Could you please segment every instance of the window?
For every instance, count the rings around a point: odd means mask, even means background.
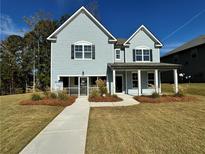
[[[150,50],[143,50],[143,55],[144,57],[143,56],[144,61],[150,61]]]
[[[147,74],[148,76],[148,87],[149,87],[153,88],[154,86],[154,73],[149,73]]]
[[[83,49],[82,51],[82,45],[75,45],[75,58],[80,59],[83,57],[83,51],[82,53]]]
[[[76,42],[78,43],[74,44],[74,58],[77,59],[90,59],[88,60],[92,59],[92,52],[94,51],[91,51],[95,48],[93,48],[91,43],[87,42],[83,41],[85,42],[79,41],[81,42]]]
[[[84,48],[84,58],[87,59],[91,59],[92,57],[92,46],[90,45],[85,45]]]
[[[118,60],[120,60],[120,51],[121,50],[117,49],[115,51],[115,58]]]
[[[133,88],[138,88],[138,74],[137,73],[133,73],[132,76],[132,82]]]
[[[136,61],[142,61],[142,50],[136,50]]]
[[[135,52],[135,61],[151,61],[150,54],[150,50],[148,49],[136,49]]]

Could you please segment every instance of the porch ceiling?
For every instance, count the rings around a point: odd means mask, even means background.
[[[127,69],[125,70],[134,69],[159,69],[164,70],[179,69],[181,68],[181,65],[177,64],[163,63],[155,63],[151,62],[147,63],[143,63],[135,62],[137,63],[132,62],[134,63],[108,63],[108,67],[110,67],[112,69]]]

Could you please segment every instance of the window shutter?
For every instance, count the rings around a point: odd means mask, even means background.
[[[152,50],[151,48],[150,51],[150,61],[153,61]]]
[[[72,44],[71,47],[71,59],[74,59],[74,44]]]
[[[136,56],[134,48],[133,50],[133,62],[137,61],[136,60]]]
[[[92,45],[92,59],[95,59],[95,45]]]

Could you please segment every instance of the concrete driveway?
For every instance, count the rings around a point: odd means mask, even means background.
[[[41,131],[20,153],[21,154],[84,154],[85,150],[86,138],[88,122],[89,112],[90,107],[88,102],[87,97],[79,97],[74,104],[65,108],[52,122],[48,124],[46,128]]]

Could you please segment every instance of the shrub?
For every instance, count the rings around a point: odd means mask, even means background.
[[[161,96],[157,93],[155,92],[153,93],[152,93],[151,97],[154,98],[159,98]]]
[[[97,86],[98,84],[100,96],[106,95],[107,93],[107,91],[106,82],[100,79],[96,81]]]
[[[66,92],[62,91],[58,92],[58,99],[63,100],[68,100],[68,94]]]
[[[119,97],[115,94],[113,94],[112,97],[117,98]]]
[[[33,93],[31,99],[34,101],[42,100],[42,98],[40,94],[38,93]]]
[[[99,95],[99,91],[97,89],[93,89],[91,93],[91,97],[98,97]]]
[[[57,97],[58,97],[56,93],[52,92],[51,92],[49,97],[53,99],[57,99]]]

